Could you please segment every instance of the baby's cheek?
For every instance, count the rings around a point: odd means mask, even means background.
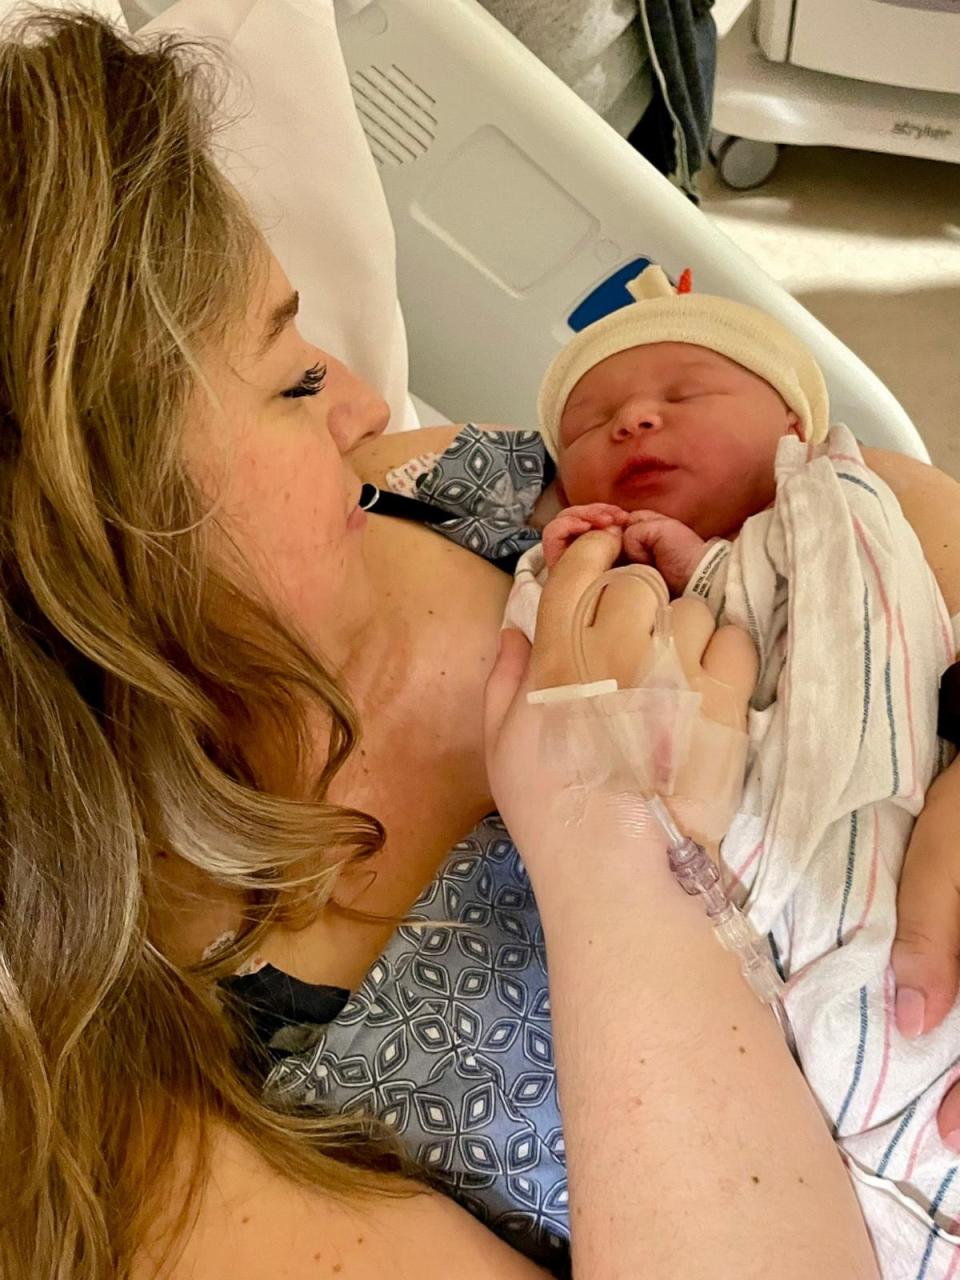
[[[614,476],[608,466],[604,466],[601,460],[592,456],[583,449],[566,455],[560,453],[559,474],[567,505],[584,505],[597,502],[614,502],[613,487]]]

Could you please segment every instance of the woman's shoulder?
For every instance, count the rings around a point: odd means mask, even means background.
[[[936,579],[951,616],[960,610],[960,482],[927,463],[886,450],[863,448],[865,464],[888,485],[920,542],[926,559]]]
[[[451,1201],[422,1187],[397,1179],[396,1193],[353,1197],[300,1185],[273,1169],[246,1140],[226,1126],[216,1125],[210,1134],[209,1173],[183,1246],[163,1264],[158,1265],[158,1248],[145,1248],[135,1263],[131,1280],[199,1280],[228,1275],[234,1280],[272,1280],[280,1274],[291,1280],[314,1280],[315,1276],[343,1272],[356,1280],[374,1280],[388,1274],[427,1280],[459,1272],[483,1280],[534,1280],[543,1274]],[[183,1142],[179,1158],[182,1167],[172,1175],[172,1184],[185,1185],[193,1154]]]

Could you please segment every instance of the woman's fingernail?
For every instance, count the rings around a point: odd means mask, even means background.
[[[922,992],[911,988],[901,988],[897,991],[895,1007],[895,1018],[897,1027],[901,1035],[910,1039],[920,1036],[923,1032],[925,1012],[925,998]]]
[[[943,1137],[943,1142],[956,1153],[960,1153],[960,1129],[954,1129]]]

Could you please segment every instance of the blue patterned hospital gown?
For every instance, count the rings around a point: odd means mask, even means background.
[[[492,815],[455,848],[413,908],[409,923],[400,928],[336,1020],[318,1031],[310,1047],[282,1058],[268,1085],[287,1100],[340,1111],[366,1108],[388,1123],[420,1163],[468,1209],[517,1248],[561,1276],[569,1272],[568,1197],[563,1138],[557,1096],[543,934],[531,886],[518,854],[498,816]],[[419,480],[418,496],[457,514],[440,529],[447,536],[495,562],[517,555],[539,539],[524,523],[551,474],[540,436],[533,432],[485,432],[469,425],[461,432],[436,469]]]
[[[283,1098],[340,1111],[362,1108],[374,1112],[395,1129],[410,1152],[472,1212],[520,1250],[562,1275],[568,1268],[568,1203],[564,1148],[557,1097],[543,933],[530,883],[518,854],[499,818],[491,816],[453,850],[410,914],[411,923],[400,928],[337,1019],[322,1031],[313,1047],[282,1059],[270,1082]]]

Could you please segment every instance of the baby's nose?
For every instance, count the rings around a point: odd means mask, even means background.
[[[660,429],[663,424],[662,414],[658,406],[648,401],[631,400],[624,404],[615,419],[615,431],[618,437],[626,437]]]

